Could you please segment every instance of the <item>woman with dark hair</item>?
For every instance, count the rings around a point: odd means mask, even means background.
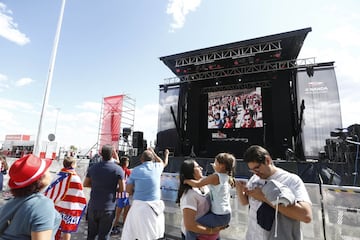
[[[220,230],[224,229],[224,227],[209,228],[200,224],[196,222],[197,219],[209,212],[210,208],[209,190],[207,186],[199,187],[201,188],[193,187],[187,184],[184,184],[184,180],[189,179],[193,179],[198,180],[203,177],[202,172],[202,168],[196,161],[192,159],[188,159],[183,162],[181,166],[179,175],[180,179],[180,183],[178,192],[177,203],[179,203],[182,214],[182,224],[181,222],[182,239],[185,240],[186,231],[191,231],[199,234],[196,239],[207,240],[218,239]]]
[[[61,218],[60,214],[55,210],[53,202],[40,192],[51,182],[51,176],[48,169],[52,162],[52,159],[41,159],[31,154],[24,156],[13,163],[9,171],[10,178],[8,184],[14,198],[8,201],[6,205],[1,208],[0,213],[0,239],[21,239],[44,240],[54,239],[54,236],[60,224]]]

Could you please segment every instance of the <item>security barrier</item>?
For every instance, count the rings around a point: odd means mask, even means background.
[[[324,209],[326,240],[332,240],[343,239],[360,240],[360,188],[358,187],[332,186],[334,185],[322,185],[324,201]]]
[[[313,218],[312,222],[307,224],[301,223],[304,240],[336,240],[343,239],[360,240],[360,187],[345,187],[330,185],[322,185],[311,183],[306,183],[305,185],[312,201],[312,206]],[[162,177],[161,186],[162,199],[165,201],[166,234],[181,239],[180,234],[181,214],[179,206],[175,203],[177,195],[177,190],[179,182],[179,178],[177,173],[163,173]],[[242,206],[237,199],[236,190],[232,189],[231,195],[232,217],[229,228],[221,231],[221,238],[224,240],[233,240],[244,239],[247,226],[247,218],[248,206]]]

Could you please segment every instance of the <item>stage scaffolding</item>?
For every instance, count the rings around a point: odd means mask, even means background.
[[[102,104],[99,124],[97,145],[98,149],[104,144],[111,144],[119,151],[121,155],[127,155],[131,156],[135,155],[133,146],[133,135],[135,115],[135,110],[136,100],[126,95],[117,95],[103,98]]]

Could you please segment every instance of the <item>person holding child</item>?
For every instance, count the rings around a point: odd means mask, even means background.
[[[213,165],[214,170],[215,170],[214,174],[208,176],[200,179],[190,179],[184,180],[184,183],[189,185],[193,187],[202,187],[206,185],[209,187],[210,191],[211,206],[211,210],[206,214],[197,220],[200,224],[207,226],[211,228],[225,226],[229,224],[231,217],[230,195],[230,191],[231,187],[235,185],[233,178],[234,167],[235,163],[235,158],[232,154],[228,153],[219,153],[215,158]],[[196,240],[196,234],[191,231],[186,231],[186,240]]]

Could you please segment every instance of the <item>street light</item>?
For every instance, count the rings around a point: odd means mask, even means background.
[[[46,108],[47,107],[48,99],[50,92],[53,74],[54,67],[55,63],[58,44],[60,36],[61,27],[64,13],[65,5],[66,0],[62,0],[62,3],[56,32],[50,63],[46,85],[43,101],[38,130],[34,147],[34,151],[33,151],[35,155],[39,156],[40,141],[42,130],[42,123]]]
[[[56,114],[56,118],[54,130],[54,134],[56,137],[57,125],[58,121],[59,113],[61,109],[62,108],[57,107],[59,108],[56,108],[57,112]]]

